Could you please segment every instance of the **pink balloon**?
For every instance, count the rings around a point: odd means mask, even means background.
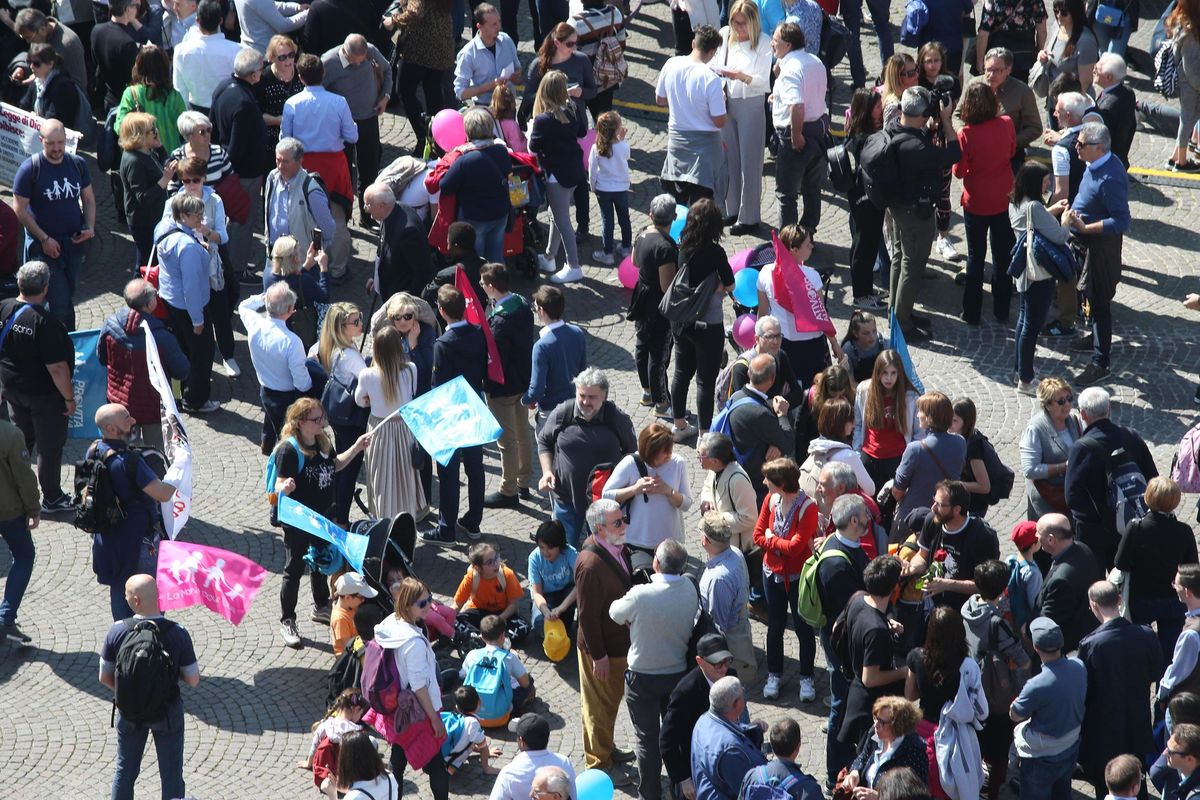
[[[596,139],[596,131],[590,128],[583,137],[577,140],[582,150],[582,160],[585,173],[588,170],[590,154]]]
[[[467,142],[467,137],[461,113],[455,109],[444,109],[436,114],[431,123],[431,132],[434,140],[443,151],[447,152]]]
[[[735,342],[744,349],[748,349],[754,344],[755,334],[755,326],[757,319],[755,314],[748,313],[738,316],[733,325],[733,337]]]
[[[733,256],[729,261],[732,272],[736,273],[747,266],[748,261],[755,248],[746,248]]]
[[[617,271],[618,279],[621,285],[627,289],[633,289],[636,284],[638,276],[638,268],[633,264],[631,255],[627,255],[621,262]]]

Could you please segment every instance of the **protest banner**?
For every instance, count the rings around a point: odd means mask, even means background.
[[[159,592],[159,606],[161,611],[173,610],[201,604],[237,625],[242,621],[268,573],[263,567],[248,558],[223,549],[176,541],[162,541],[159,546],[156,574]]]
[[[72,376],[72,386],[75,403],[75,412],[68,418],[68,437],[89,440],[100,438],[100,433],[94,421],[96,411],[107,402],[107,375],[105,367],[98,362],[97,351],[100,329],[70,332],[75,358]]]
[[[193,467],[192,453],[189,440],[175,402],[171,384],[162,366],[157,346],[146,346],[145,351],[149,378],[160,398],[163,418],[168,424],[164,435],[170,464],[163,481],[175,487],[177,491],[170,500],[161,504],[162,515],[165,531],[173,541],[190,517],[193,493],[192,473]],[[141,324],[147,345],[154,345],[153,334],[147,322],[143,320]]]
[[[32,154],[42,152],[40,137],[40,128],[44,121],[42,117],[14,106],[0,103],[0,182],[12,187],[18,167]],[[72,154],[76,153],[81,137],[81,133],[67,129],[66,134],[66,151]]]
[[[369,540],[367,536],[346,531],[315,511],[282,494],[278,496],[277,514],[280,524],[294,527],[335,545],[349,564],[361,574]]]
[[[478,394],[461,375],[449,382],[434,388],[401,407],[400,414],[421,446],[442,466],[448,465],[456,450],[466,447],[482,445],[497,440],[502,432],[501,426]]]

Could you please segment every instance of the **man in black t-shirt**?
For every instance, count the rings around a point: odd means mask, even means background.
[[[50,281],[50,268],[45,262],[33,261],[22,266],[17,274],[18,298],[0,301],[0,382],[13,421],[24,435],[27,449],[37,448],[38,479],[42,492],[41,510],[46,515],[72,509],[71,498],[60,488],[61,453],[67,437],[68,420],[77,412],[71,379],[75,359],[73,346],[64,324],[52,317],[44,307]]]
[[[976,593],[974,570],[979,563],[999,558],[999,547],[996,535],[978,518],[967,516],[972,496],[961,481],[942,481],[936,486],[931,511],[923,525],[919,539],[920,552],[907,564],[906,576],[919,576],[926,573],[932,563],[941,563],[940,576],[928,579],[926,590],[938,605],[949,605],[959,610],[968,597]]]
[[[638,268],[638,278],[630,304],[629,317],[635,324],[635,360],[642,391],[642,406],[654,406],[656,414],[663,415],[669,412],[669,399],[667,383],[667,368],[671,344],[670,324],[659,312],[659,305],[677,270],[678,248],[668,235],[676,210],[674,196],[663,193],[651,200],[650,213],[652,227],[641,233],[634,243],[633,264]]]

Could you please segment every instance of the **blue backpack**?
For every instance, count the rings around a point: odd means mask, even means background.
[[[506,720],[511,713],[513,695],[510,677],[506,662],[509,651],[498,648],[476,660],[466,672],[463,684],[475,688],[480,700],[480,706],[476,714],[481,723]]]
[[[452,765],[455,759],[461,756],[464,751],[470,747],[470,742],[464,742],[461,747],[454,748],[466,727],[463,716],[457,712],[441,711],[440,716],[446,731],[446,738],[441,747],[441,752],[443,759],[448,766]]]
[[[733,443],[734,454],[735,458],[740,465],[744,465],[753,452],[745,452],[740,449],[732,434],[730,420],[731,414],[735,409],[745,405],[757,402],[754,398],[744,396],[736,400],[729,400],[712,421],[710,432],[720,433],[728,437]]]
[[[281,448],[277,447],[275,451],[268,459],[265,471],[264,488],[270,500],[270,524],[275,527],[281,527],[277,514],[277,498],[275,488],[277,477],[277,458]],[[285,441],[296,452],[298,460],[297,472],[303,472],[305,460],[304,452],[295,437],[288,437]]]
[[[1015,627],[1019,629],[1033,618],[1033,608],[1028,599],[1027,583],[1024,577],[1022,567],[1023,563],[1019,559],[1017,555],[1011,555],[1007,557],[1007,562],[1010,567],[1010,575],[1006,590],[1010,610]]]
[[[756,768],[747,775],[740,790],[738,800],[792,800],[791,790],[801,781],[789,771],[784,777],[769,774],[767,764]]]

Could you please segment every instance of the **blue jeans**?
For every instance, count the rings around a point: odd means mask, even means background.
[[[620,225],[622,247],[628,251],[631,246],[632,237],[629,210],[628,191],[619,191],[613,192],[596,190],[596,194],[602,220],[602,233],[603,249],[606,254],[612,254],[614,249],[614,210],[617,223]]]
[[[118,751],[111,793],[111,800],[132,800],[134,796],[134,785],[140,772],[141,763],[148,735],[152,734],[158,759],[161,787],[161,796],[164,800],[186,797],[183,773],[184,735],[184,719],[182,702],[178,700],[170,706],[166,718],[161,722],[150,725],[138,724],[125,721],[118,710],[116,721]]]
[[[27,518],[23,515],[12,519],[0,522],[0,535],[9,547],[13,561],[4,589],[3,601],[0,605],[0,625],[15,624],[20,605],[31,578],[35,556],[35,550],[30,532],[27,526]]]
[[[827,627],[820,632],[820,639],[825,655],[830,679],[831,701],[826,746],[827,786],[832,784],[841,769],[849,766],[854,756],[854,746],[838,741],[838,735],[844,717],[849,683],[840,671],[839,663],[833,653],[829,637],[831,628]]]
[[[1026,292],[1021,294],[1018,314],[1015,331],[1016,340],[1015,355],[1015,369],[1021,381],[1028,383],[1034,379],[1034,359],[1038,337],[1056,293],[1056,282],[1052,280],[1042,280],[1031,283]]]
[[[563,524],[568,544],[577,549],[579,548],[586,532],[585,518],[583,514],[578,513],[574,508],[561,501],[557,496],[553,496],[553,518]]]
[[[1137,624],[1148,625],[1154,622],[1164,664],[1171,662],[1176,641],[1182,630],[1186,608],[1174,597],[1157,597],[1139,598],[1131,597],[1129,602],[1132,621]],[[0,622],[4,615],[0,612]]]
[[[507,225],[507,216],[496,220],[482,221],[462,220],[469,223],[474,228],[476,236],[475,243],[475,250],[479,256],[492,263],[504,264],[504,246],[503,242]]]
[[[841,4],[841,11],[844,22],[850,33],[847,50],[850,66],[853,88],[866,86],[866,71],[863,61],[860,39],[860,31],[863,19],[862,12],[862,0],[851,0]],[[865,0],[879,41],[881,65],[893,54],[894,48],[889,19],[889,0]]]
[[[1021,758],[1019,772],[1021,800],[1070,800],[1072,793],[1072,777],[1078,754],[1078,743],[1059,755],[1037,758]]]
[[[137,565],[132,571],[113,580],[109,586],[110,592],[110,611],[114,622],[132,617],[134,613],[126,601],[124,593],[127,580],[136,574],[142,574],[155,575],[157,566],[157,550],[152,548],[144,539],[139,554]]]
[[[799,615],[797,611],[799,580],[791,580],[786,590],[783,581],[777,581],[765,571],[762,575],[762,583],[767,606],[767,629],[766,650],[768,674],[782,676],[784,663],[783,640],[786,630],[787,614],[790,607],[799,645],[800,676],[811,678],[813,674],[815,655],[815,638],[813,630]]]
[[[68,237],[58,241],[60,245],[60,256],[56,259],[49,258],[43,251],[41,243],[33,239],[26,233],[25,261],[38,260],[46,262],[50,267],[50,277],[47,297],[45,305],[51,316],[61,321],[68,331],[75,331],[76,321],[73,297],[85,253],[86,245],[74,245]]]

